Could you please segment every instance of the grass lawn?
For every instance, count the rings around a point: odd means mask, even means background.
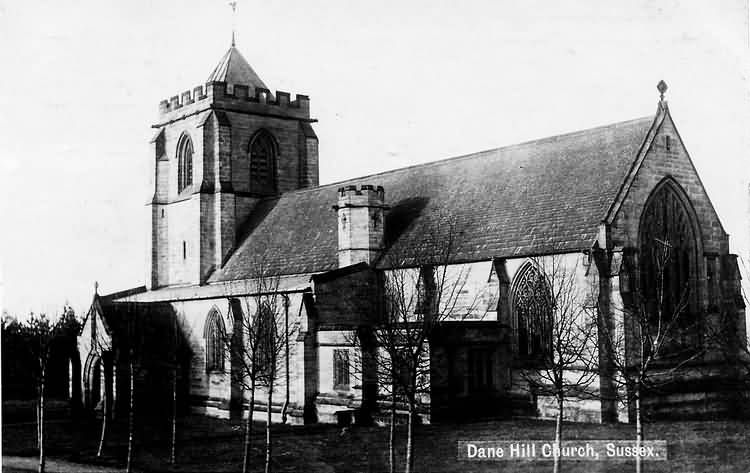
[[[347,430],[325,425],[297,426],[274,425],[274,470],[309,472],[380,472],[388,470],[387,427],[353,427]],[[168,464],[168,425],[142,430],[136,444],[134,465],[136,471],[161,472],[233,472],[239,470],[242,448],[242,433],[240,424],[199,416],[182,418],[178,430],[178,465]],[[750,422],[668,422],[646,425],[646,438],[668,441],[669,460],[664,462],[647,462],[645,472],[750,472]],[[549,440],[555,427],[552,422],[533,420],[514,420],[420,426],[416,428],[416,469],[421,472],[494,471],[551,472],[551,461],[466,462],[456,460],[457,440]],[[122,424],[114,425],[102,458],[95,458],[99,428],[95,421],[73,423],[61,420],[48,423],[48,471],[73,472],[122,471],[126,450],[126,432]],[[3,472],[36,471],[36,426],[32,423],[2,425]],[[634,430],[630,425],[565,424],[566,439],[630,439]],[[563,472],[634,472],[634,464],[622,461],[572,461],[563,463]],[[254,471],[263,471],[263,424],[256,424],[253,454]],[[401,425],[398,435],[398,460],[402,463],[405,432]]]

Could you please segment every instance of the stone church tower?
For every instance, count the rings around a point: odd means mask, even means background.
[[[318,140],[311,126],[308,96],[298,95],[291,101],[289,93],[276,91],[275,97],[233,44],[209,76],[205,84],[160,102],[158,123],[152,126],[157,130],[152,141],[153,195],[148,205],[151,231],[147,284],[148,288],[203,283],[217,268],[221,268],[234,249],[243,225],[260,199],[275,197],[285,192],[318,185]]]

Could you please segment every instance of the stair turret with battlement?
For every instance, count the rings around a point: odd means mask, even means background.
[[[338,202],[334,207],[338,214],[338,263],[340,268],[363,262],[370,264],[374,263],[384,248],[385,242],[385,212],[388,208],[385,204],[385,192],[383,187],[364,184],[360,186],[350,185],[338,189]]]

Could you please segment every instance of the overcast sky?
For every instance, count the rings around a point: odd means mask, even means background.
[[[653,114],[659,97],[655,85],[662,78],[670,85],[667,95],[674,120],[730,237],[733,252],[747,255],[748,211],[747,195],[750,110],[748,102],[748,12],[745,0],[697,1],[382,1],[376,2],[239,0],[237,46],[270,88],[309,95],[320,143],[320,179],[323,183]],[[143,284],[145,272],[146,214],[150,127],[155,121],[160,100],[202,84],[230,44],[232,11],[223,0],[120,1],[0,0],[0,131],[2,306],[15,315],[35,311],[58,312],[67,299],[79,313],[88,307],[95,279],[105,293]]]

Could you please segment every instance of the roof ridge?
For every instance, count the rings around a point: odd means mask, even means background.
[[[479,157],[485,154],[512,149],[532,144],[536,144],[556,141],[562,138],[567,138],[587,133],[602,131],[606,129],[614,128],[646,120],[652,121],[654,117],[650,115],[637,118],[594,127],[530,140],[512,144],[465,154],[440,159],[389,170],[383,171],[362,176],[358,176],[310,188],[298,189],[286,192],[278,196],[270,197],[261,200],[267,201],[278,199],[288,195],[309,192],[345,184],[352,181],[365,179],[382,176],[411,169],[422,167],[436,166],[452,162]]]
[[[145,285],[138,286],[121,290],[104,295],[99,295],[100,299],[112,300],[137,294],[148,291]]]

